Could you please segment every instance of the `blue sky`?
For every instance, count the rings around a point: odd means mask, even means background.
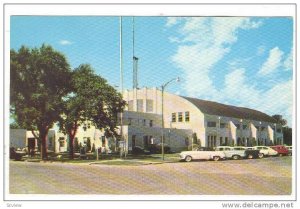
[[[139,59],[139,87],[157,87],[173,78],[178,76],[182,79],[180,83],[173,83],[168,86],[167,91],[186,96],[190,96],[223,103],[257,109],[271,115],[276,114],[282,114],[291,127],[293,100],[293,19],[286,17],[251,18],[243,17],[135,17],[135,54]],[[83,16],[11,16],[11,48],[18,50],[23,44],[29,47],[39,47],[44,43],[49,44],[66,55],[73,69],[83,63],[89,63],[99,75],[107,79],[111,85],[119,85],[119,17]],[[132,89],[132,17],[123,17],[124,84],[124,89]]]

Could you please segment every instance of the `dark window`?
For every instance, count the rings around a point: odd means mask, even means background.
[[[182,122],[183,121],[182,112],[179,112],[178,115],[178,122]]]
[[[146,126],[146,119],[143,119],[143,126]]]
[[[65,141],[64,137],[59,137],[59,145],[60,147],[64,147],[65,145]]]
[[[150,120],[149,125],[151,128],[153,125],[153,120]]]
[[[190,114],[187,110],[187,112],[185,112],[185,122],[189,122],[190,120]]]
[[[247,129],[248,126],[247,125],[243,125],[243,128],[244,130]]]
[[[259,130],[259,126],[255,126],[256,129]]]
[[[172,113],[172,122],[176,122],[176,113]]]
[[[102,143],[102,147],[105,147],[106,141],[105,140],[105,136],[102,136],[101,139]]]
[[[226,123],[220,123],[220,128],[226,128]]]
[[[266,128],[262,126],[261,129],[261,131],[264,131],[265,129]]]
[[[281,129],[279,127],[277,130],[278,133],[281,133]]]
[[[128,125],[131,125],[132,123],[132,118],[128,118]]]
[[[216,127],[216,122],[214,122],[208,121],[207,123],[207,127]]]
[[[235,126],[238,128],[236,129],[240,129],[240,124],[235,124]]]

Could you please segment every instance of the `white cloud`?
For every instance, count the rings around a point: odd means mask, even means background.
[[[285,71],[292,70],[293,68],[293,48],[292,48],[290,53],[288,55],[286,59],[284,60],[283,65]]]
[[[168,17],[167,20],[166,27],[170,27],[178,23],[178,21],[179,21],[183,18],[179,17]]]
[[[274,48],[269,51],[269,56],[265,63],[264,62],[261,68],[258,73],[258,74],[263,76],[266,75],[270,74],[277,70],[281,65],[282,58],[284,53],[277,47]]]
[[[70,45],[73,43],[67,40],[61,40],[60,39],[59,44],[64,45]]]
[[[221,90],[217,88],[211,76],[211,72],[217,62],[222,60],[226,54],[230,52],[232,46],[238,39],[238,30],[245,30],[256,29],[264,23],[260,21],[253,21],[249,18],[212,18],[197,17],[189,18],[169,20],[168,28],[177,24],[181,26],[178,31],[181,38],[176,38],[172,37],[171,41],[176,42],[178,46],[176,53],[172,56],[172,60],[177,67],[181,69],[184,74],[185,80],[182,85],[187,95],[203,99],[218,101],[222,103],[234,104],[238,106],[253,108],[271,115],[274,114],[281,114],[288,120],[288,124],[291,125],[293,103],[292,98],[292,80],[278,83],[278,81],[272,83],[272,87],[266,90],[261,89],[248,79],[246,69],[240,67],[242,63],[248,61],[240,58],[227,63],[231,71],[224,77],[224,86]],[[283,53],[277,46],[270,51],[267,59],[260,70],[260,75],[266,75],[275,71],[282,63]],[[265,47],[262,46],[257,49],[257,55],[262,55],[265,51]],[[285,66],[291,66],[290,62],[291,58],[288,57],[285,61]]]
[[[177,43],[181,43],[178,47],[177,53],[172,58],[172,60],[176,66],[183,70],[188,82],[185,83],[185,89],[190,96],[195,96],[204,98],[209,97],[219,98],[220,96],[209,75],[214,65],[220,61],[230,50],[231,45],[237,41],[237,35],[238,29],[251,29],[250,25],[257,27],[253,22],[248,18],[237,17],[233,18],[207,17],[188,17],[190,18],[178,19],[168,19],[167,26],[179,24],[181,25],[179,31],[182,37],[181,40],[176,39]]]
[[[221,93],[219,94],[226,95],[226,98],[230,99],[231,103],[233,102],[242,106],[252,108],[266,113],[272,115],[277,114],[281,114],[288,121],[288,125],[291,126],[292,119],[293,101],[293,84],[292,80],[285,81],[280,83],[275,83],[273,87],[267,90],[258,89],[258,88],[248,82],[245,74],[246,70],[244,69],[236,69],[231,72],[225,76],[225,88],[219,92]]]

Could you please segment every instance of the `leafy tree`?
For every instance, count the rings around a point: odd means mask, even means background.
[[[292,128],[288,127],[283,127],[283,134],[284,144],[288,145],[292,145]]]
[[[94,125],[98,129],[104,130],[106,136],[116,136],[117,117],[118,113],[122,112],[126,102],[122,99],[122,95],[116,91],[113,87],[109,85],[105,79],[95,74],[90,65],[85,64],[80,66],[73,71],[71,82],[72,92],[66,97],[64,105],[64,113],[59,122],[60,130],[69,135],[70,143],[69,142],[70,150],[70,159],[74,158],[73,140],[77,132],[79,126],[82,125],[88,129],[90,125]]]
[[[31,49],[23,46],[17,51],[13,50],[10,51],[10,101],[11,113],[15,118],[15,122],[20,126],[31,131],[41,144],[41,155],[42,159],[47,159],[47,135],[49,130],[60,117],[62,111],[63,97],[66,96],[69,91],[69,86],[68,86],[71,76],[71,71],[68,63],[64,55],[56,51],[51,46],[43,45],[39,48],[35,48]],[[38,129],[38,134],[33,131]]]
[[[282,124],[280,125],[285,126],[287,124],[287,120],[283,119],[282,116],[282,115],[277,114],[272,116],[276,121],[277,124]]]

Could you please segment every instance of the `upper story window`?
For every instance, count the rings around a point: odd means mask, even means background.
[[[132,123],[132,118],[128,118],[128,125],[131,125]]]
[[[183,121],[182,112],[178,112],[178,122],[182,122]]]
[[[240,124],[235,124],[236,128],[239,129],[240,129]]]
[[[143,100],[141,99],[137,99],[137,111],[139,112],[143,112]]]
[[[247,125],[243,125],[243,129],[245,130],[249,127]]]
[[[220,128],[226,128],[226,123],[220,123]]]
[[[282,131],[279,127],[277,130],[278,133],[281,133]]]
[[[128,101],[128,111],[133,111],[133,100],[129,100],[131,101]]]
[[[147,99],[146,102],[146,112],[153,112],[153,100]]]
[[[185,122],[189,122],[190,120],[190,114],[188,110],[186,113],[185,111]]]
[[[172,122],[176,122],[176,113],[172,113]]]
[[[149,126],[152,127],[153,125],[153,120],[150,120],[149,122]]]
[[[264,131],[265,129],[265,127],[263,125],[261,128],[261,131]]]
[[[143,126],[146,126],[146,119],[143,119]]]
[[[216,122],[210,121],[207,122],[207,127],[216,127]]]

